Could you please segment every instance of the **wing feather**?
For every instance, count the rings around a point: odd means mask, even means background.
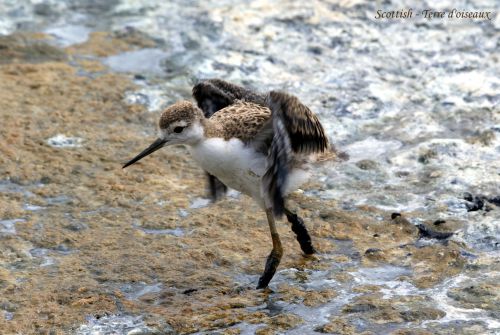
[[[290,139],[282,119],[278,118],[272,120],[274,133],[268,156],[268,165],[267,170],[262,179],[262,184],[267,203],[271,204],[275,216],[280,217],[284,211],[284,188],[287,181],[291,162],[292,150]]]
[[[197,102],[198,106],[204,113],[205,117],[209,118],[217,111],[233,104],[239,100],[251,102],[263,105],[265,104],[265,97],[262,95],[238,85],[233,84],[220,79],[209,79],[196,84],[193,88],[192,92],[193,96]]]
[[[292,149],[296,153],[306,153],[323,152],[328,148],[329,142],[324,130],[319,120],[315,114],[296,97],[285,92],[271,91],[265,100],[272,111],[272,117],[282,119],[290,138]]]
[[[272,141],[271,139],[267,160],[267,169],[262,181],[263,191],[266,197],[267,202],[271,204],[274,215],[278,217],[282,215],[284,211],[284,205],[285,189],[292,166],[294,153],[299,154],[322,153],[328,149],[329,145],[329,141],[319,120],[311,110],[300,102],[299,99],[292,95],[283,92],[271,91],[266,98],[266,102],[271,110],[272,126]],[[264,142],[265,134],[258,134],[256,138],[262,137],[261,141]],[[265,127],[263,130],[269,131]]]

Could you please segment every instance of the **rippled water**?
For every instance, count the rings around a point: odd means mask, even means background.
[[[101,60],[114,71],[128,72],[141,88],[127,93],[127,102],[145,104],[152,113],[179,99],[189,98],[191,84],[202,78],[219,77],[261,90],[282,89],[293,93],[319,114],[333,142],[351,156],[349,161],[318,176],[325,186],[306,195],[337,199],[346,209],[366,205],[392,211],[412,212],[414,220],[454,219],[464,222],[464,228],[452,238],[465,242],[475,257],[500,257],[500,211],[497,204],[486,201],[500,195],[500,70],[498,63],[500,17],[490,21],[439,20],[379,21],[372,19],[378,8],[397,9],[416,5],[411,2],[402,0],[389,3],[352,1],[334,2],[314,0],[303,3],[291,1],[159,1],[22,1],[3,1],[0,5],[0,33],[6,34],[18,30],[43,31],[54,36],[52,43],[67,46],[85,41],[92,31],[115,31],[132,27],[158,40],[158,47],[122,53]],[[385,282],[387,296],[417,294],[432,296],[436,304],[448,313],[441,322],[476,319],[484,321],[490,329],[500,329],[499,322],[479,311],[465,310],[451,305],[445,291],[469,279],[464,274],[425,292],[394,278],[405,273],[405,269],[389,268],[365,270],[361,268],[353,274],[356,283],[373,284]],[[302,316],[307,323],[289,334],[310,330],[355,295],[349,289],[340,284],[341,296],[334,302],[318,309],[287,305],[280,306]],[[83,335],[113,329],[119,332],[144,326],[140,317],[112,317],[91,320],[78,331]],[[459,6],[477,10],[492,9],[494,1],[421,2],[421,8],[445,9]],[[56,147],[81,146],[82,139],[59,135],[46,141]],[[308,286],[339,285],[318,273],[311,275]],[[13,234],[20,219],[0,221],[0,234]],[[487,199],[479,211],[470,209],[472,201],[466,200],[465,192]],[[21,192],[28,199],[31,191],[2,181],[1,192]],[[52,266],[49,250],[33,250],[33,256],[42,258],[41,266]],[[173,229],[163,231],[143,230],[147,233],[182,235],[184,231]],[[193,199],[189,211],[206,205],[206,199]],[[252,333],[256,325],[238,325],[246,333]],[[279,273],[275,286],[286,275],[287,269]],[[28,210],[43,210],[43,207],[26,204]],[[182,217],[190,213],[183,209]]]

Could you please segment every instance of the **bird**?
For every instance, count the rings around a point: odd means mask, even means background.
[[[316,165],[335,160],[338,156],[334,147],[330,142],[318,117],[295,96],[283,91],[273,90],[265,94],[219,79],[207,79],[196,84],[191,91],[196,103],[186,100],[177,102],[164,109],[159,120],[159,137],[149,146],[122,166],[126,168],[163,147],[179,144],[187,145],[192,157],[201,168],[206,171],[211,198],[215,201],[224,195],[228,187],[249,196],[265,211],[272,240],[272,250],[267,258],[263,272],[258,281],[257,289],[266,288],[276,272],[283,254],[282,244],[276,226],[276,220],[285,215],[289,222],[303,253],[307,256],[316,253],[309,233],[302,218],[286,206],[286,200],[289,194],[305,183],[310,176],[311,171]]]

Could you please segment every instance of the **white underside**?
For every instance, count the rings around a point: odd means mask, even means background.
[[[244,144],[241,140],[233,138],[228,141],[218,138],[211,138],[200,141],[197,145],[190,146],[191,154],[197,163],[206,171],[215,176],[227,186],[250,196],[264,209],[269,206],[264,199],[261,188],[261,180],[266,170],[267,160],[266,156],[256,151],[251,147]],[[286,193],[293,191],[308,179],[308,173],[304,170],[294,169],[289,175]]]

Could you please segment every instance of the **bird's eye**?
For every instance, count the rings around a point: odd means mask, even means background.
[[[184,127],[183,127],[177,126],[179,127],[175,127],[173,131],[176,133],[181,133],[183,131]]]

